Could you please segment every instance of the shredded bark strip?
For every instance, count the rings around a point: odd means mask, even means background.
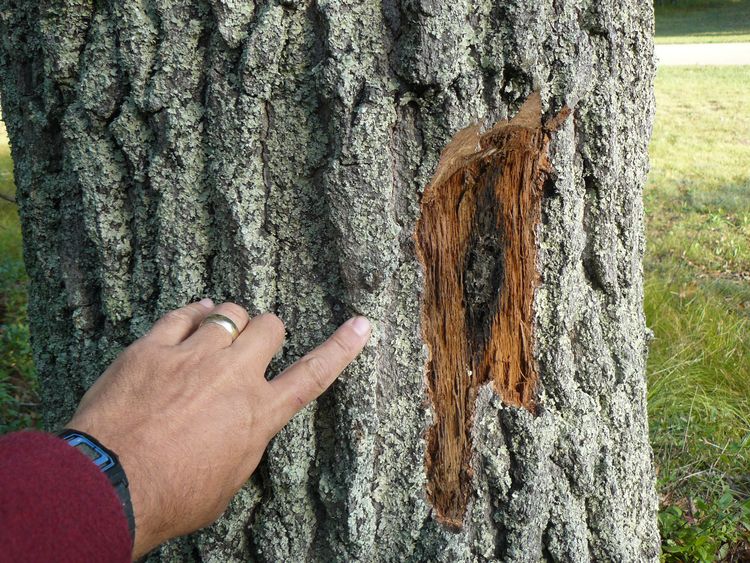
[[[571,112],[567,107],[543,126],[541,120],[541,97],[532,93],[513,120],[501,122],[482,135],[477,124],[458,132],[442,152],[438,169],[424,193],[415,234],[418,255],[425,273],[422,313],[423,337],[431,351],[425,372],[436,419],[427,436],[428,495],[441,522],[454,527],[461,527],[470,489],[471,425],[477,389],[490,380],[505,404],[524,407],[534,412],[537,375],[534,357],[533,312],[534,291],[538,281],[536,231],[541,218],[543,187],[553,171],[548,159],[549,136]]]

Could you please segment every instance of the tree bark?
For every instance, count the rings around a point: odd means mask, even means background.
[[[282,353],[271,365],[270,376],[319,342],[349,315],[360,312],[375,322],[371,345],[323,398],[298,415],[273,441],[260,468],[216,525],[160,549],[163,560],[243,561],[657,561],[659,548],[652,456],[648,440],[644,370],[648,332],[642,310],[643,188],[653,111],[653,12],[650,2],[573,0],[415,0],[368,2],[313,0],[158,0],[41,2],[1,0],[0,87],[13,155],[30,289],[30,326],[48,428],[65,423],[81,395],[115,356],[167,310],[203,296],[240,302],[252,312],[273,311],[284,320],[289,334]],[[546,118],[568,105],[574,112],[550,139],[551,171],[541,194],[541,223],[533,230],[538,278],[533,295],[534,409],[503,400],[491,381],[478,386],[464,419],[471,445],[460,474],[469,500],[456,526],[441,520],[428,493],[427,434],[440,417],[428,392],[430,353],[421,324],[425,274],[414,239],[424,191],[436,170],[440,153],[456,132],[476,121],[487,127],[514,114],[534,90],[540,91]]]

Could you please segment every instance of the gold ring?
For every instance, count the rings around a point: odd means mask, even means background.
[[[239,331],[236,325],[232,319],[226,316],[219,314],[210,314],[200,324],[201,327],[207,324],[215,324],[220,326],[226,330],[231,336],[233,343],[239,335]]]

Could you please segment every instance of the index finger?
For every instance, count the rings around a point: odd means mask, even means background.
[[[364,317],[358,316],[349,320],[338,328],[329,339],[293,364],[270,382],[275,396],[271,410],[272,425],[275,434],[299,411],[322,394],[362,350],[370,335],[370,322]]]

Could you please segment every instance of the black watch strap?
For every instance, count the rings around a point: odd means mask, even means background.
[[[124,470],[117,455],[112,451],[103,446],[100,442],[90,435],[80,431],[66,428],[60,431],[57,435],[91,459],[107,477],[115,489],[128,522],[131,540],[134,540],[135,530],[134,514],[129,491],[129,484]]]

